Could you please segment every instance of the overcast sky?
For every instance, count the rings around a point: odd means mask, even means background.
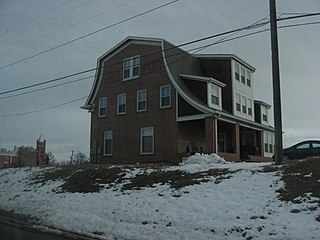
[[[9,90],[49,80],[96,67],[97,58],[128,36],[154,37],[163,38],[176,45],[190,41],[252,24],[268,16],[269,12],[269,0],[181,0],[172,4],[51,51],[6,67],[10,64],[29,57],[89,33],[113,24],[169,2],[170,0],[40,0],[0,0],[0,93]],[[92,78],[62,86],[9,98],[3,98],[39,88],[34,88],[9,94],[0,94],[0,148],[13,149],[13,146],[34,145],[40,134],[47,140],[47,151],[51,150],[57,159],[67,159],[73,150],[89,154],[90,114],[79,108],[84,104],[85,99],[45,111],[25,115],[7,116],[40,110],[62,104],[87,96],[91,90]],[[320,24],[279,29],[279,37],[284,147],[305,139],[320,139],[320,113],[319,109],[320,97],[319,69],[320,63]],[[254,98],[272,104],[271,52],[270,47],[270,32],[262,33],[212,46],[198,53],[232,53],[247,61],[256,68],[253,78]],[[283,14],[279,17],[287,17],[294,13],[307,13],[320,12],[320,0],[277,0],[277,12]],[[320,16],[279,22],[277,26],[320,21]],[[184,47],[185,50],[220,40],[215,38],[207,41]],[[80,76],[66,79],[60,83],[94,75],[94,71]],[[239,36],[250,32],[243,31],[231,37]],[[251,32],[265,29],[267,26],[251,31]],[[53,85],[42,85],[46,87]]]

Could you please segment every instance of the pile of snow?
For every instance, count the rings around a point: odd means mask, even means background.
[[[184,159],[183,160],[181,164],[183,167],[183,165],[196,164],[202,165],[215,164],[224,164],[229,163],[226,161],[221,157],[213,153],[209,155],[207,154],[195,153],[197,154],[188,157]]]

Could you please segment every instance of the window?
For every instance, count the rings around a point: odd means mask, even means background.
[[[160,89],[160,108],[164,108],[172,106],[171,105],[171,92],[170,85],[164,85],[166,86],[161,86]]]
[[[125,114],[126,112],[126,93],[121,93],[123,94],[119,94],[117,97],[117,114]]]
[[[140,56],[138,56],[129,58],[123,60],[123,80],[127,80],[132,79],[138,77],[139,77],[140,69]]]
[[[240,67],[238,63],[235,63],[235,79],[239,81],[240,81]]]
[[[242,97],[242,112],[246,114],[247,112],[247,98],[243,96]]]
[[[274,135],[271,133],[264,132],[264,152],[267,153],[273,154],[274,152]]]
[[[269,152],[272,153],[273,153],[273,136],[272,135],[268,136],[270,137],[269,142]]]
[[[219,101],[219,87],[213,84],[211,84],[211,103],[215,105],[219,105],[220,104]]]
[[[315,148],[320,148],[320,143],[312,143],[312,147]]]
[[[268,117],[267,112],[268,114],[267,110],[268,111],[266,107],[263,107],[262,117],[263,121],[267,122],[268,121]]]
[[[264,133],[264,149],[265,147],[264,151],[268,153],[269,151],[269,147],[268,149],[269,146],[268,141],[269,143],[268,139],[268,135],[270,134]]]
[[[140,133],[140,153],[143,154],[153,154],[154,152],[154,128],[152,127],[143,127],[145,128],[141,128]]]
[[[99,107],[98,116],[101,117],[106,117],[107,115],[107,99],[106,97],[102,97],[100,98],[99,99]]]
[[[307,143],[297,146],[297,149],[308,149],[310,145],[309,143]]]
[[[241,95],[237,93],[236,94],[236,110],[240,112],[241,112]]]
[[[105,131],[104,134],[104,155],[110,156],[111,154],[112,156],[112,143],[113,135],[112,131]]]
[[[241,68],[241,82],[245,84],[245,69],[242,65]]]
[[[248,98],[248,115],[252,116],[252,100]]]
[[[247,86],[251,87],[251,71],[247,69],[246,72],[246,74]]]
[[[144,90],[138,90],[137,93],[137,110],[138,112],[145,111],[146,111],[147,107],[147,94],[146,89],[142,89]]]

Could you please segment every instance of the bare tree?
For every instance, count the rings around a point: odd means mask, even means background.
[[[80,164],[89,163],[90,161],[88,157],[83,153],[79,151],[78,152],[72,155],[72,160],[71,164]]]

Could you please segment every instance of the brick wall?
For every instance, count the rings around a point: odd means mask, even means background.
[[[146,162],[173,162],[177,161],[176,140],[176,116],[175,91],[167,75],[162,61],[161,46],[156,46],[132,44],[127,47],[106,61],[106,67],[104,71],[101,83],[94,102],[95,108],[91,115],[91,149],[95,143],[102,153],[100,157],[101,162],[125,163]],[[140,55],[140,74],[139,78],[122,82],[122,62],[124,58]],[[140,128],[154,126],[154,154],[150,155],[140,155]],[[169,84],[171,87],[171,108],[160,109],[160,86]],[[136,91],[142,89],[147,89],[147,112],[136,112]],[[113,131],[113,148],[112,157],[103,156],[103,143],[104,131]],[[126,93],[126,114],[122,115],[117,115],[117,95],[121,93]],[[107,97],[108,104],[107,111],[107,117],[98,118],[99,97]]]

